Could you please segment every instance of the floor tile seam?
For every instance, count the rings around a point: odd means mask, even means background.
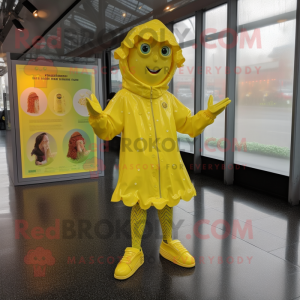
[[[252,224],[252,226],[271,235],[286,241],[287,240],[283,238],[278,235],[274,234],[259,227],[257,227],[257,225]],[[239,220],[245,223],[246,223],[244,220],[236,218]],[[217,228],[222,229],[218,227],[217,227]],[[213,226],[215,227],[217,226]]]
[[[228,234],[235,237],[236,237],[236,238],[249,244],[250,245],[251,245],[257,248],[258,249],[262,250],[263,252],[268,253],[272,251],[274,251],[277,249],[269,251],[268,251],[261,248],[255,245],[250,242],[246,241],[248,240],[243,239],[238,236],[234,235],[231,233]],[[211,225],[213,224],[207,224],[210,225],[212,227],[218,228],[219,229],[223,231],[223,232],[227,232],[225,230],[218,227]],[[282,239],[282,241],[286,241],[285,240],[277,236],[273,236],[275,235],[272,236],[279,238],[280,239]],[[281,248],[276,248],[279,249],[284,247],[279,247]],[[271,234],[267,232],[268,234],[273,235]],[[294,242],[293,244],[295,244]]]
[[[279,236],[269,232],[256,226],[252,224],[252,226],[271,235],[278,238],[282,239],[282,240],[286,241],[286,239],[283,239],[283,238]],[[213,226],[213,225],[209,223],[208,225],[221,229],[221,230],[226,231],[216,226]],[[237,220],[244,222],[242,223],[246,223],[244,220],[236,218],[239,219]],[[221,212],[213,208],[210,208],[215,210],[219,212]]]
[[[300,273],[300,265],[295,264],[287,260],[276,255],[272,253],[267,253],[269,254],[277,258],[278,258],[288,264],[296,268],[297,270],[297,272],[290,273],[289,275],[295,273]]]
[[[292,243],[287,245],[284,247],[280,247],[270,251],[268,252],[271,252],[284,248],[298,244],[299,244],[300,247],[300,244],[300,242],[295,242],[297,243]],[[299,250],[300,248],[299,246]]]
[[[286,239],[284,239],[281,237],[269,232],[262,229],[258,227],[253,226],[255,225],[251,225],[254,227],[257,229],[258,229],[268,234],[273,236],[274,237],[281,239],[282,241],[286,241]],[[212,225],[212,224],[208,224],[210,225],[217,228],[221,229],[222,231],[226,231],[225,230],[219,227],[215,226]],[[233,235],[231,236],[236,236],[238,239],[238,236],[234,235],[230,232],[229,234]],[[243,221],[245,224],[246,222]],[[296,243],[291,243],[294,244]],[[243,220],[239,220],[241,221]]]
[[[259,221],[265,219],[266,218],[273,217],[276,215],[270,215],[265,217],[254,219],[251,220],[255,221]],[[219,212],[224,213],[224,211],[220,210],[215,207],[210,207],[213,209],[217,210]],[[238,219],[244,222],[246,222],[244,220],[237,218]]]
[[[283,238],[278,235],[272,233],[263,229],[252,224],[252,226],[265,232],[269,234],[284,240],[286,240],[286,238]]]

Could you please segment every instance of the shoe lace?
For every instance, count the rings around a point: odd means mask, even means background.
[[[174,245],[175,247],[181,254],[185,252],[188,252],[188,250],[179,242]]]
[[[121,260],[121,262],[123,262],[127,264],[130,264],[135,253],[130,251],[125,251],[125,253]]]

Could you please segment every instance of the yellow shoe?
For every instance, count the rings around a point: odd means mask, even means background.
[[[114,275],[114,278],[121,280],[127,279],[127,278],[131,277],[144,262],[144,255],[142,250],[139,250],[135,248],[129,247],[125,248],[125,253],[123,257],[116,267]]]
[[[190,268],[195,266],[195,259],[181,243],[179,240],[173,240],[173,241],[166,243],[163,240],[160,247],[160,254],[166,259],[178,265],[186,268]]]

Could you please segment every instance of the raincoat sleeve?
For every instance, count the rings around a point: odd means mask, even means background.
[[[185,106],[175,97],[173,97],[173,113],[175,121],[176,126],[176,130],[181,133],[186,134],[193,138],[201,134],[206,127],[214,122],[215,116],[207,110],[203,110],[199,111],[196,115],[192,116],[190,110]]]
[[[105,110],[100,113],[94,115],[90,115],[89,122],[93,129],[96,135],[101,139],[106,140],[110,140],[123,131],[123,104],[122,97],[119,91],[109,103],[105,109]]]

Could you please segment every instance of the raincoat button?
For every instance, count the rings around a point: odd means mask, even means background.
[[[177,112],[177,110],[174,111]]]
[[[155,158],[155,155],[152,155],[153,158]]]
[[[149,136],[151,137],[151,133]]]
[[[150,114],[150,112],[147,113]]]
[[[140,171],[140,169],[137,170]]]
[[[155,120],[158,122],[160,120]]]
[[[130,114],[130,112],[127,113]]]
[[[137,185],[137,183],[134,184]]]
[[[123,111],[120,112],[123,113]]]
[[[166,132],[169,132],[169,130],[166,130]]]

